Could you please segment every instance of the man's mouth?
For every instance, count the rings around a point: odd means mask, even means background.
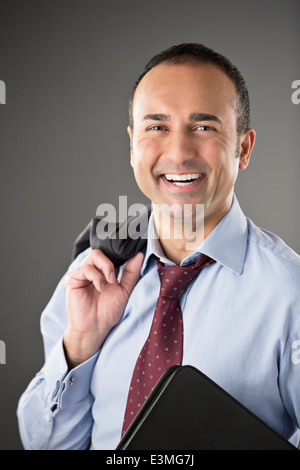
[[[162,176],[165,180],[174,185],[180,187],[182,187],[190,185],[196,182],[201,179],[204,175],[203,173],[192,173],[190,174],[180,174],[182,175],[176,174],[163,174]]]

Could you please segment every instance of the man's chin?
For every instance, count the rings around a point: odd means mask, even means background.
[[[178,221],[182,220],[186,220],[193,219],[201,217],[204,212],[204,204],[198,202],[191,203],[193,202],[152,202],[152,206],[155,213],[159,214],[159,213],[169,217],[173,219],[177,219]]]

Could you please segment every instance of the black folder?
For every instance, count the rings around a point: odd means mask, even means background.
[[[118,444],[116,450],[251,450],[298,450],[295,446],[283,438],[259,418],[204,374],[192,366],[172,366],[165,372]]]

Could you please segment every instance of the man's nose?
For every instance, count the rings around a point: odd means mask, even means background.
[[[193,159],[197,155],[197,151],[193,137],[189,132],[185,131],[181,131],[179,132],[174,132],[170,137],[165,152],[165,157],[172,161],[176,163],[182,163],[185,161]]]

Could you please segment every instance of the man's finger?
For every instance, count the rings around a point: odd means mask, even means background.
[[[95,266],[98,270],[102,272],[107,282],[112,283],[116,282],[116,278],[114,265],[113,264],[110,259],[106,256],[104,254],[101,250],[97,249],[94,249],[87,257],[83,262],[81,266],[91,264]]]
[[[93,283],[94,286],[100,293],[101,289],[101,285],[106,282],[103,273],[97,269],[94,265],[88,264],[80,267],[76,270],[68,274],[66,278],[66,282],[67,286],[75,289],[78,288],[84,287],[90,283]]]
[[[139,252],[132,258],[128,261],[124,269],[120,283],[121,286],[126,290],[128,295],[130,295],[138,280],[140,275],[141,268],[143,261],[144,257],[143,253]]]

